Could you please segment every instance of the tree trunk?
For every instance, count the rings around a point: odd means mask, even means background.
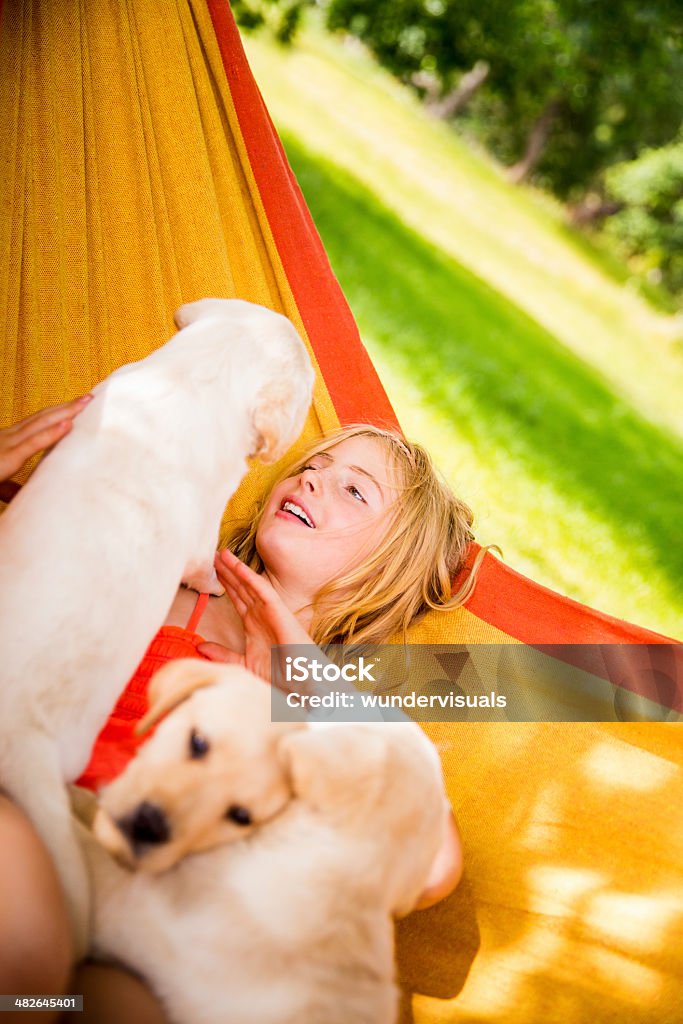
[[[537,165],[543,153],[552,129],[553,124],[561,109],[561,99],[557,97],[550,100],[532,127],[528,137],[526,150],[522,158],[507,170],[507,179],[516,184],[526,180]]]
[[[477,61],[473,67],[462,75],[455,89],[435,102],[428,103],[430,113],[443,120],[453,118],[463,110],[486,80],[489,74],[490,66],[486,61]]]
[[[415,87],[423,90],[425,105],[429,108],[438,101],[440,93],[440,86],[438,77],[434,74],[426,71],[421,70],[412,74],[408,80]]]
[[[568,208],[569,220],[572,225],[581,227],[595,224],[620,211],[625,205],[621,202],[607,199],[596,192],[588,192],[580,201]]]

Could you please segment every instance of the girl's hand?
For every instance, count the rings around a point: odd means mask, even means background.
[[[211,660],[241,664],[267,681],[271,682],[271,647],[286,644],[314,644],[311,638],[282,600],[266,577],[257,574],[227,549],[216,554],[215,566],[218,577],[243,622],[245,641],[244,655],[237,654],[218,644],[208,643],[199,645],[197,650]]]
[[[53,445],[70,431],[73,419],[83,410],[91,399],[93,395],[87,395],[72,401],[42,410],[10,427],[0,430],[0,481],[7,480],[16,473],[31,456]]]

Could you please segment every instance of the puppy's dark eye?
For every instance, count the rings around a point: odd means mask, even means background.
[[[209,751],[210,746],[208,740],[195,730],[193,728],[189,742],[189,747],[190,757],[196,759],[200,759],[206,756]]]
[[[252,820],[250,812],[244,807],[237,805],[231,805],[231,806],[226,813],[226,818],[241,826],[247,826],[251,824]]]

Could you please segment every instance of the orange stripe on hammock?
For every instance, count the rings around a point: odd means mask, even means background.
[[[397,428],[397,418],[360,338],[354,319],[333,272],[319,236],[252,74],[232,13],[225,0],[206,0],[251,166],[283,267],[341,424],[367,422]]]

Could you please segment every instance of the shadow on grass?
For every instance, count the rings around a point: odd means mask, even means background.
[[[534,478],[551,480],[566,494],[618,529],[627,546],[646,544],[657,567],[677,585],[683,573],[680,514],[683,507],[683,446],[637,412],[613,390],[609,382],[510,301],[410,229],[367,188],[335,165],[305,151],[293,138],[284,135],[286,149],[340,282],[363,329],[402,362],[403,370],[433,408],[457,421],[460,432],[507,452]]]

